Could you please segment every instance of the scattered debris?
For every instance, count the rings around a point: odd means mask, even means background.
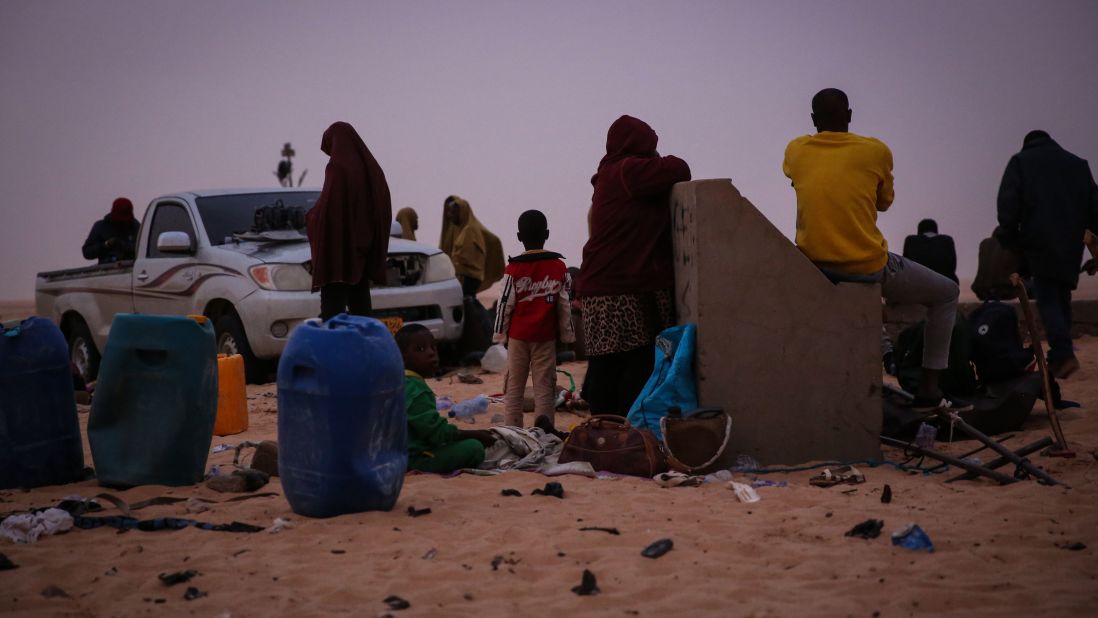
[[[882,493],[880,501],[885,504],[891,503],[892,497],[892,491],[890,485],[886,484],[885,483]]]
[[[738,500],[743,503],[752,503],[760,501],[760,497],[752,486],[733,481],[729,481],[729,486],[734,492]]]
[[[465,384],[482,384],[484,383],[483,379],[478,376],[469,373],[463,372],[458,372],[457,377],[459,382]]]
[[[757,478],[751,481],[751,487],[755,488],[768,487],[776,487],[783,488],[788,487],[788,481],[783,480],[781,481],[775,481],[767,479]]]
[[[501,495],[506,496],[521,497],[522,493],[519,490],[511,488],[506,488],[501,491]]]
[[[183,600],[190,601],[199,598],[203,597],[208,596],[208,592],[201,591],[197,588],[192,586],[187,588],[183,596]]]
[[[881,531],[884,525],[884,521],[876,519],[868,519],[853,527],[853,528],[845,533],[845,536],[852,537],[857,537],[865,539],[871,539],[879,537]]]
[[[9,570],[14,569],[19,567],[15,564],[4,554],[0,553],[0,571]]]
[[[432,560],[437,554],[437,548],[430,548],[422,557],[422,559],[427,560]]]
[[[234,470],[230,475],[215,474],[206,481],[207,488],[224,493],[236,493],[253,492],[266,485],[270,478],[268,474],[259,470],[248,468]]]
[[[505,564],[513,566],[518,564],[521,562],[521,558],[508,557],[506,558],[501,555],[496,555],[490,563],[493,571],[498,570],[500,564]]]
[[[41,591],[41,595],[45,598],[72,598],[69,594],[59,587],[51,584],[46,587]]]
[[[1080,542],[1068,543],[1055,543],[1055,546],[1059,548],[1071,551],[1080,551],[1087,548],[1086,544]]]
[[[620,531],[615,527],[608,527],[588,526],[579,528],[579,531],[597,531],[604,532],[608,533],[612,535],[620,535]]]
[[[415,507],[410,505],[407,510],[407,514],[412,517],[418,517],[429,514],[432,512],[430,507],[420,509],[416,509]]]
[[[502,414],[496,413],[491,417],[490,422],[492,425],[502,424],[506,421],[506,417]]]
[[[891,535],[893,545],[899,546],[913,550],[926,550],[930,553],[934,552],[933,544],[927,534],[916,523],[910,523],[901,530]]]
[[[19,544],[29,544],[34,543],[41,537],[64,533],[73,528],[73,516],[64,510],[54,507],[35,512],[12,514],[0,521],[0,538],[5,538]]]
[[[293,524],[291,520],[276,517],[273,522],[272,526],[266,529],[268,533],[277,533],[293,527]]]
[[[661,557],[673,548],[673,541],[667,537],[656,541],[647,546],[641,553],[643,557],[655,559]]]
[[[585,569],[582,575],[581,584],[570,589],[576,594],[581,596],[585,596],[597,594],[600,592],[595,575],[590,570]]]
[[[396,595],[391,595],[387,597],[382,601],[392,610],[403,610],[411,607],[411,603],[408,601]]]
[[[201,513],[210,510],[210,506],[206,503],[194,497],[191,497],[186,500],[185,506],[186,512],[194,514]]]
[[[340,549],[334,549],[330,550],[332,554],[339,555],[341,555],[346,554],[346,550]]]
[[[564,496],[564,489],[561,483],[557,482],[549,482],[542,488],[533,490],[532,494],[537,495],[542,495],[555,497],[562,500]]]
[[[235,445],[228,443],[223,443],[215,446],[211,449],[210,454],[216,454],[234,449]]]
[[[865,482],[865,478],[862,473],[852,466],[847,465],[834,468],[826,468],[820,473],[810,478],[809,483],[814,486],[825,488],[840,484],[859,484]]]
[[[165,586],[171,586],[189,581],[189,580],[200,573],[194,570],[186,570],[168,574],[161,573],[158,577]]]

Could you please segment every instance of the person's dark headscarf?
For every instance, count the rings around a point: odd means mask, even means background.
[[[598,170],[602,170],[605,166],[628,157],[646,157],[655,156],[658,139],[656,132],[644,121],[628,115],[622,115],[611,126],[608,131],[606,145],[606,154],[601,160],[598,166]],[[594,176],[591,183],[594,184]]]
[[[125,223],[135,221],[132,202],[128,199],[124,197],[120,197],[113,200],[111,211],[109,215],[109,219],[114,222],[121,223]]]
[[[929,232],[934,233],[938,233],[938,227],[936,223],[933,219],[923,219],[918,223],[917,230],[917,234],[923,234]]]
[[[308,232],[313,258],[313,291],[326,284],[340,282],[351,284],[359,283],[364,276],[379,284],[385,283],[390,223],[392,218],[390,192],[382,169],[353,127],[345,122],[335,122],[323,133],[321,150],[331,157],[325,171],[324,187],[315,205],[307,214]]]
[[[1040,130],[1032,130],[1026,134],[1023,140],[1023,146],[1026,146],[1034,142],[1042,140],[1051,140],[1050,135],[1046,131]]]

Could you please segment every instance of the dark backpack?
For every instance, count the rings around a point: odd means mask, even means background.
[[[976,390],[976,377],[970,362],[972,353],[968,326],[963,315],[958,312],[952,333],[948,357],[948,366],[940,378],[940,387],[949,394],[964,397],[972,395]],[[917,392],[922,378],[922,362],[925,319],[904,329],[897,338],[893,352],[897,367],[897,376],[902,388],[911,393]]]
[[[968,319],[971,332],[972,351],[971,358],[981,382],[990,383],[1013,379],[1021,375],[1034,358],[1031,350],[1023,346],[1019,331],[1017,315],[1013,306],[997,301],[987,301],[971,313]]]

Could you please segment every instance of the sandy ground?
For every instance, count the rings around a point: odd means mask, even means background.
[[[808,485],[809,471],[765,475],[789,487],[760,487],[761,502],[743,505],[724,484],[665,489],[646,479],[595,480],[574,476],[552,478],[516,471],[494,477],[409,475],[394,511],[361,513],[320,520],[295,515],[282,495],[214,505],[209,512],[190,516],[181,504],[146,508],[140,515],[192,517],[215,523],[238,521],[269,527],[275,518],[291,519],[294,527],[275,533],[242,534],[199,530],[118,533],[112,529],[76,530],[23,546],[0,540],[0,550],[20,567],[0,574],[0,613],[19,615],[98,616],[183,615],[211,616],[330,615],[374,616],[388,611],[383,599],[396,594],[412,604],[396,616],[499,616],[526,613],[624,616],[739,615],[751,616],[1090,615],[1098,600],[1098,465],[1091,453],[1098,443],[1098,338],[1078,340],[1083,370],[1064,385],[1066,396],[1084,405],[1061,416],[1078,459],[1033,458],[1072,488],[1042,486],[1030,480],[1003,487],[983,480],[945,484],[944,477],[905,473],[889,466],[863,467],[867,483],[823,489]],[[214,444],[277,438],[277,401],[275,385],[249,387],[251,428],[241,435],[214,438]],[[101,492],[93,480],[66,486],[0,492],[0,511],[50,505],[70,494],[89,496]],[[197,496],[222,501],[231,496],[204,488],[147,486],[114,493],[130,503],[157,496]],[[916,521],[935,542],[934,554],[892,547],[887,534]],[[500,376],[486,374],[482,385],[464,385],[449,376],[430,382],[436,392],[459,398],[500,391]],[[1039,404],[1024,429],[1007,443],[1016,446],[1048,434],[1046,416]],[[885,520],[884,535],[871,541],[847,537],[843,533],[869,517]],[[641,549],[661,537],[674,540],[674,549],[656,561],[640,556]],[[601,593],[591,597],[572,594],[585,568],[595,573]],[[190,583],[167,588],[156,576],[188,568],[200,572]],[[564,483],[565,499],[530,495],[551,479]],[[208,594],[190,602],[182,597],[189,584]],[[556,423],[564,430],[582,419],[562,413]],[[231,452],[211,455],[210,464],[230,464]],[[411,518],[407,507],[431,507],[430,515]],[[621,535],[579,529],[588,526],[615,527]],[[893,502],[881,503],[883,485],[891,485]],[[503,488],[518,488],[523,497],[501,497]],[[565,365],[581,380],[583,363]],[[970,447],[971,442],[947,447],[956,454]],[[277,478],[262,491],[282,492]],[[887,459],[900,460],[901,452],[885,449]],[[1063,549],[1077,542],[1087,546],[1080,550]]]

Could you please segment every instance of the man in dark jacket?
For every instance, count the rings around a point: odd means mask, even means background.
[[[932,219],[925,219],[919,222],[916,235],[906,236],[902,256],[910,259],[948,278],[957,283],[958,279],[956,275],[956,253],[953,239],[947,235],[939,234],[936,222]]]
[[[1011,158],[1004,173],[998,196],[999,239],[1004,245],[1021,250],[1033,280],[1039,312],[1049,343],[1048,359],[1050,370],[1057,378],[1065,378],[1080,368],[1071,344],[1071,293],[1077,286],[1086,230],[1098,231],[1098,190],[1087,162],[1063,149],[1045,131],[1032,131],[1025,136],[1022,150]]]
[[[94,224],[82,248],[84,257],[89,260],[96,259],[100,265],[125,260],[132,260],[135,256],[135,246],[139,228],[139,224],[133,214],[133,205],[129,199],[121,197],[114,200],[111,211],[108,215]]]

